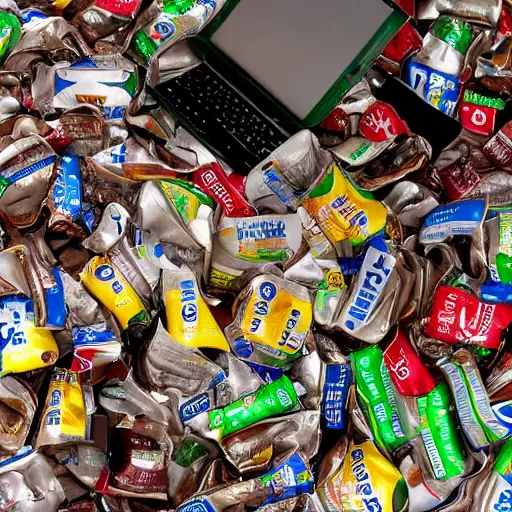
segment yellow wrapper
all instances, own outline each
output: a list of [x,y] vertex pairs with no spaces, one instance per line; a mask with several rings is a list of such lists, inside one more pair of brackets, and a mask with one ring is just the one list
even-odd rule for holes
[[53,5],[55,7],[59,9],[63,9],[67,7],[71,2],[73,0],[54,0]]
[[319,496],[327,511],[346,512],[377,510],[384,512],[400,512],[408,508],[408,493],[402,474],[379,451],[373,442],[367,441],[361,444],[350,443],[343,465],[322,484],[318,488]]
[[119,322],[123,329],[127,328],[132,319],[145,320],[149,317],[141,300],[133,288],[125,279],[121,273],[115,266],[107,256],[96,256],[88,263],[80,275],[81,280],[87,290],[111,311]]
[[58,437],[59,435],[86,438],[86,408],[81,386],[78,382],[76,373],[59,369],[54,372],[50,386],[43,416],[43,423],[41,428],[48,429],[51,436]]
[[57,344],[51,331],[44,329],[35,327],[26,321],[23,325],[17,326],[20,337],[14,336],[11,339],[2,350],[2,375],[10,373],[20,373],[50,366],[55,363],[58,358],[59,352]]
[[222,331],[213,317],[198,288],[194,274],[186,269],[179,272],[169,271],[164,272],[164,298],[167,320],[167,330],[174,339],[192,348],[215,348],[220,350],[229,351],[229,345]]
[[312,321],[312,307],[311,302],[305,301],[290,293],[269,280],[263,282],[253,289],[241,322],[241,327],[245,339],[262,345],[266,345],[279,350],[287,354],[295,354],[302,347]]
[[375,235],[385,228],[387,217],[387,210],[381,202],[374,199],[369,193],[359,190],[351,181],[337,166],[332,165],[317,186],[308,193],[307,197],[303,200],[302,205],[316,222],[322,231],[335,248],[339,249],[342,242],[347,241],[354,246],[360,245],[368,238]]

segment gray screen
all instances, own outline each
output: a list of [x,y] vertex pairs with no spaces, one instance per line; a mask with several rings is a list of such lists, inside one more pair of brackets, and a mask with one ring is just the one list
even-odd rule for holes
[[291,111],[301,119],[305,118],[345,69],[377,31],[392,10],[383,0],[242,0],[212,37],[212,42],[278,99]]

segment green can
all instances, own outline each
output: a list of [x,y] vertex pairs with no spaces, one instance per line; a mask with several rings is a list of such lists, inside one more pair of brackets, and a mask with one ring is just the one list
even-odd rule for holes
[[428,455],[434,475],[438,479],[442,480],[461,475],[465,469],[465,464],[462,440],[458,430],[456,420],[452,410],[449,387],[443,382],[438,385],[427,395],[417,399],[420,422],[419,432],[423,439],[424,445]]
[[410,438],[405,432],[397,407],[397,394],[392,383],[388,370],[384,363],[383,352],[378,346],[372,346],[356,352],[350,355],[356,382],[356,390],[358,401],[369,424],[377,444],[386,451],[391,451],[407,442]]
[[298,402],[298,396],[291,381],[284,374],[282,377],[262,387],[255,392],[245,396],[225,407],[221,409],[216,409],[209,412],[210,429],[219,431],[221,438],[250,426],[262,420],[283,414],[291,410],[297,406]]

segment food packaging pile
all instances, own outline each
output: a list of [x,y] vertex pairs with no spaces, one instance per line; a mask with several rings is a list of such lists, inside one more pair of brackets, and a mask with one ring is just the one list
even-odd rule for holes
[[[149,87],[190,70],[183,43],[214,19],[225,0],[0,0],[0,509],[15,512],[360,512],[503,512],[512,510],[512,85],[512,4],[505,0],[421,0],[416,13],[394,36],[363,80],[355,83],[321,125],[294,134],[245,176],[218,159],[151,96]],[[378,98],[390,82],[399,84],[428,116]],[[442,147],[436,147],[451,126],[458,127]]]

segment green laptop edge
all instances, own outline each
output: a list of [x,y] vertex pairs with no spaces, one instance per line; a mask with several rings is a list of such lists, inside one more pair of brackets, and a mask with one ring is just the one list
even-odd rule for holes
[[[408,16],[402,11],[396,7],[373,36],[332,85],[303,121],[291,112],[278,100],[259,84],[237,64],[211,43],[211,37],[232,12],[241,0],[228,0],[221,11],[201,33],[188,39],[189,45],[196,55],[208,63],[228,81],[238,89],[261,109],[266,115],[277,120],[277,124],[290,134],[294,133],[304,128],[309,128],[318,124],[327,116],[349,90],[354,85],[362,79],[373,63],[399,29],[407,22]],[[195,135],[194,131],[175,109],[170,108],[163,95],[152,88],[152,93],[165,104],[169,110],[183,126]],[[209,146],[203,137],[197,136],[199,140]]]

